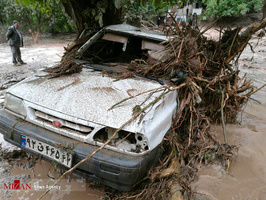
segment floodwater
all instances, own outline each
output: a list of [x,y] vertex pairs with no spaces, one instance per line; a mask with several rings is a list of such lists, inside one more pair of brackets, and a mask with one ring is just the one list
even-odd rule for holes
[[60,200],[58,199],[71,200],[76,199],[83,200],[88,199],[92,200],[96,200],[100,199],[103,195],[103,193],[97,190],[88,187],[88,183],[84,178],[74,174],[64,177],[55,187],[54,184],[61,175],[52,164],[41,159],[37,160],[36,164],[30,169],[25,166],[25,163],[27,163],[26,158],[18,160],[15,165],[11,165],[6,163],[6,168],[13,167],[9,172],[9,176],[5,183],[3,180],[6,177],[2,177],[1,183],[2,182],[8,186],[9,183],[14,183],[14,180],[20,180],[21,186],[20,190],[9,190],[1,187],[0,194],[1,199],[14,199],[23,200],[27,199],[29,200],[38,199],[43,196],[46,190],[50,189],[52,190],[41,199],[46,200]]
[[[228,141],[229,144],[235,144],[240,146],[236,159],[230,163],[230,167],[228,171],[226,171],[217,164],[210,165],[206,167],[202,167],[199,172],[199,176],[197,180],[193,182],[193,188],[206,199],[229,200],[245,200],[243,199],[266,200],[266,87],[254,94],[247,104],[245,105],[243,113],[238,116],[239,125],[226,124],[226,129]],[[242,76],[245,72],[248,78],[250,78],[255,86],[260,87],[266,83],[266,38],[259,40],[254,37],[251,42],[256,53],[252,53],[249,47],[244,50],[239,61],[239,66]],[[212,129],[213,133],[223,142],[223,131],[221,126],[213,126]]]

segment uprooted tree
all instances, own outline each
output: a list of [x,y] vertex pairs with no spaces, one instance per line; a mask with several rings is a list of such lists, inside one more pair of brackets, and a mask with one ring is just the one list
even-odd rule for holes
[[[236,64],[242,52],[247,45],[252,36],[260,30],[266,27],[266,19],[258,23],[253,24],[244,30],[240,28],[220,28],[220,36],[218,40],[207,39],[203,34],[209,27],[200,32],[198,29],[192,29],[190,25],[182,24],[182,27],[177,23],[164,26],[164,30],[167,35],[171,36],[167,43],[166,47],[163,51],[164,56],[154,64],[149,64],[144,60],[133,60],[127,67],[125,71],[120,71],[118,75],[122,78],[132,77],[134,74],[161,79],[169,80],[168,86],[162,86],[165,95],[169,90],[179,90],[180,106],[177,114],[173,121],[171,129],[172,134],[167,135],[162,145],[164,153],[159,166],[152,169],[140,185],[140,190],[137,189],[131,193],[126,194],[127,197],[133,196],[137,199],[158,198],[166,199],[173,198],[182,198],[183,194],[189,198],[193,198],[193,192],[189,186],[196,176],[199,169],[202,163],[208,163],[214,160],[219,160],[227,170],[233,158],[237,151],[237,146],[227,144],[226,132],[224,131],[224,142],[220,142],[211,134],[210,129],[211,123],[221,123],[224,129],[225,123],[236,123],[237,115],[241,110],[243,105],[248,101],[249,97],[261,88],[256,89],[252,84],[245,76],[240,77],[238,68]],[[47,69],[53,77],[64,74],[68,74],[81,71],[81,66],[75,64],[73,51],[65,54],[59,67]],[[134,115],[132,119],[136,117],[144,110],[144,108]],[[95,154],[91,154],[81,162],[84,162],[90,158]],[[111,140],[109,140],[98,150],[101,150]],[[115,198],[125,198],[116,196]]]
[[178,199],[185,194],[189,197],[193,198],[193,191],[189,188],[190,183],[195,177],[202,163],[206,163],[215,158],[221,161],[226,169],[230,166],[230,162],[237,151],[237,146],[228,145],[226,135],[225,128],[224,133],[225,142],[221,143],[214,138],[210,133],[210,124],[218,122],[222,124],[224,129],[224,123],[235,123],[237,118],[237,114],[241,111],[242,107],[249,97],[261,88],[255,89],[251,82],[245,76],[240,77],[238,68],[236,64],[239,57],[253,35],[258,31],[266,26],[266,20],[253,24],[243,31],[239,28],[232,29],[226,28],[220,30],[220,38],[216,41],[208,39],[202,35],[207,29],[201,32],[183,24],[182,29],[176,22],[175,26],[169,26],[165,28],[166,32],[175,37],[169,41],[164,57],[158,62],[152,65],[147,65],[145,62],[133,61],[127,69],[133,73],[160,78],[165,78],[170,79],[175,88],[182,83],[186,83],[182,87],[178,87],[180,98],[180,105],[179,112],[176,119],[172,122],[172,130],[173,134],[166,136],[164,148],[167,153],[163,158],[160,166],[150,172],[150,183],[145,190],[140,191],[135,197],[142,199],[153,197],[155,198],[162,191],[166,192],[160,196],[164,199],[168,199],[172,196]]
[[189,25],[183,24],[181,28],[177,23],[173,26],[165,26],[165,32],[175,38],[169,39],[167,47],[164,51],[165,56],[159,61],[154,64],[150,65],[143,61],[132,61],[128,68],[131,73],[167,79],[171,80],[172,89],[177,89],[180,97],[180,107],[177,116],[173,121],[171,130],[173,134],[166,136],[163,147],[165,154],[162,158],[161,163],[157,168],[151,170],[147,179],[149,183],[148,185],[146,181],[143,187],[138,193],[134,192],[133,197],[141,199],[152,198],[156,199],[158,195],[163,199],[169,199],[170,198],[179,199],[185,194],[188,198],[193,198],[193,192],[189,186],[191,182],[196,176],[198,170],[202,163],[207,163],[214,159],[219,159],[227,170],[233,158],[237,151],[238,147],[233,145],[228,145],[226,135],[225,128],[224,133],[225,142],[221,144],[210,132],[210,123],[222,123],[224,128],[225,123],[235,123],[237,118],[237,114],[241,111],[242,107],[249,97],[263,87],[256,89],[252,84],[245,76],[240,77],[238,68],[236,64],[242,52],[253,35],[258,31],[266,27],[266,18],[265,20],[251,25],[244,31],[240,28],[231,29],[227,28],[220,30],[220,37],[217,41],[208,39],[202,35],[208,28],[201,32],[196,29],[192,29]]

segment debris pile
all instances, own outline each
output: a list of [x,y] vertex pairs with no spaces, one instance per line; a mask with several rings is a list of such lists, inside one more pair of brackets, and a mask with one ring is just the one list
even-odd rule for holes
[[[162,147],[164,154],[157,168],[153,168],[139,186],[140,190],[137,189],[131,193],[126,193],[126,198],[143,199],[168,199],[172,197],[180,200],[185,195],[188,199],[194,198],[194,194],[190,187],[190,183],[194,180],[201,165],[219,159],[226,169],[228,169],[232,160],[237,153],[238,147],[233,145],[228,145],[225,130],[225,123],[235,123],[239,112],[250,97],[253,94],[260,89],[255,89],[251,82],[246,76],[240,77],[238,68],[236,64],[242,52],[248,43],[253,34],[266,26],[266,20],[260,22],[252,25],[242,32],[242,28],[220,28],[220,36],[218,40],[212,40],[207,38],[203,35],[210,27],[202,31],[198,29],[192,29],[191,26],[184,23],[180,26],[173,18],[174,25],[165,25],[164,30],[170,39],[166,42],[166,48],[161,52],[162,58],[152,64],[140,59],[132,61],[124,72],[119,77],[124,78],[136,74],[147,77],[153,77],[159,79],[167,80],[170,87],[178,89],[180,105],[177,115],[173,118],[171,133],[165,137]],[[81,71],[81,66],[76,65],[71,55],[62,59],[61,65],[57,68],[51,69],[50,73],[55,77],[65,74]],[[210,127],[211,123],[222,123],[224,130],[224,143],[219,142],[210,132]],[[125,196],[116,197],[114,197],[122,200]]]
[[[165,153],[159,166],[151,171],[147,178],[150,183],[145,183],[143,187],[139,193],[134,192],[133,196],[137,199],[155,199],[159,196],[163,199],[168,199],[172,197],[180,200],[185,195],[188,199],[194,198],[194,194],[190,187],[190,183],[194,180],[201,165],[217,160],[221,161],[226,170],[228,169],[232,160],[236,155],[239,146],[228,145],[225,128],[225,123],[236,123],[237,115],[252,94],[262,88],[256,90],[251,81],[246,78],[246,76],[240,77],[237,62],[242,52],[248,43],[252,35],[262,28],[266,26],[266,20],[259,23],[253,24],[244,31],[240,28],[232,29],[226,28],[220,28],[220,36],[217,41],[205,38],[203,34],[211,27],[207,27],[203,32],[197,29],[192,29],[191,26],[184,23],[180,26],[176,23],[170,26],[165,26],[164,29],[169,36],[171,36],[165,49],[162,53],[164,56],[154,64],[150,65],[147,62],[138,60],[132,61],[128,68],[131,72],[145,76],[168,80],[173,87],[178,89],[180,101],[180,108],[173,120],[171,132],[165,139],[162,147]],[[224,143],[221,143],[212,136],[209,129],[211,123],[222,123],[224,131]]]
[[68,75],[81,72],[82,68],[82,65],[78,65],[75,61],[75,56],[76,49],[73,49],[68,52],[65,53],[61,60],[60,65],[50,68],[43,70],[49,74],[49,78],[55,78],[64,75]]

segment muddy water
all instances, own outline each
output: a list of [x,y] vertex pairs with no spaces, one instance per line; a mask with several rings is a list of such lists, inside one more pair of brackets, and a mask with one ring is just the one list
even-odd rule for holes
[[60,176],[60,173],[57,172],[52,164],[40,159],[39,159],[32,169],[23,169],[23,165],[26,163],[25,158],[15,164],[10,172],[10,177],[15,177],[19,176],[21,180],[21,175],[24,174],[28,176],[28,179],[22,179],[21,182],[25,185],[26,183],[32,187],[25,190],[21,189],[16,191],[17,190],[1,190],[0,195],[6,199],[22,199],[20,200],[29,199],[37,199],[41,197],[49,187],[51,190],[49,193],[41,199],[48,200],[57,200],[61,199],[68,200],[78,199],[81,200],[85,199],[96,200],[100,199],[104,195],[100,191],[94,190],[88,187],[88,184],[85,179],[77,175],[73,175],[73,174],[62,179],[58,185],[54,186],[53,185]]
[[[202,194],[203,199],[234,200],[251,199],[262,200],[266,200],[266,87],[261,90],[252,96],[252,100],[248,102],[243,113],[238,117],[239,125],[227,125],[226,128],[228,140],[229,144],[236,144],[240,146],[237,158],[230,164],[230,170],[226,171],[218,165],[214,164],[200,169],[199,178],[193,183],[193,187],[198,193]],[[247,73],[247,77],[250,78],[255,86],[259,87],[266,83],[266,38],[259,41],[255,38],[252,39],[252,45],[255,46],[255,54],[252,53],[249,48],[246,48],[240,58],[239,63],[239,67],[242,74]],[[213,133],[223,142],[223,132],[221,126],[213,126],[212,129]]]

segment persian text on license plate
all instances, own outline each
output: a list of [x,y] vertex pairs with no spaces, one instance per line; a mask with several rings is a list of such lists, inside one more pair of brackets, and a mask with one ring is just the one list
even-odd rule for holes
[[72,157],[71,153],[68,153],[45,143],[39,141],[27,136],[21,135],[21,146],[34,151],[41,154],[46,156],[56,161],[61,164],[70,168],[72,164]]

